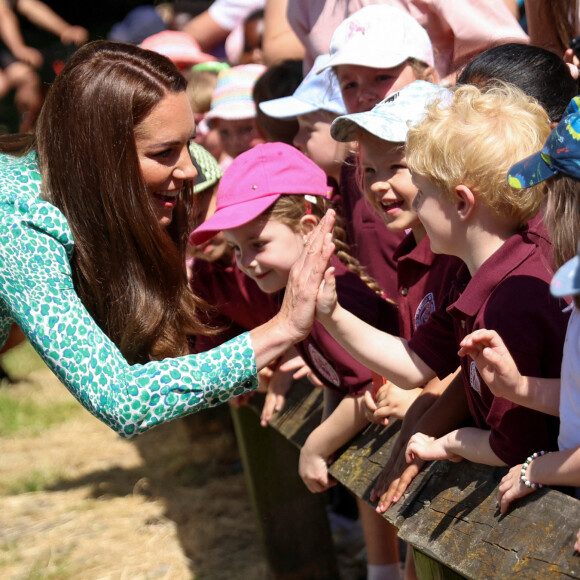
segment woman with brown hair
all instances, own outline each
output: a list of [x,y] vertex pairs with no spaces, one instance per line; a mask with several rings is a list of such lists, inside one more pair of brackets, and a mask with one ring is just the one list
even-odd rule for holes
[[124,436],[131,437],[159,423],[217,404],[256,387],[256,372],[307,335],[314,316],[313,298],[323,275],[316,257],[333,253],[327,234],[333,223],[332,214],[314,236],[302,262],[309,273],[289,291],[281,311],[272,321],[207,353],[188,356],[187,336],[209,332],[199,321],[198,314],[206,307],[187,288],[184,251],[190,224],[193,183],[196,173],[187,148],[195,133],[194,119],[185,92],[186,84],[176,67],[164,56],[126,44],[98,40],[79,49],[50,88],[34,136],[12,136],[0,141],[0,268],[0,345],[4,341],[13,323],[17,323],[51,369],[88,410]]

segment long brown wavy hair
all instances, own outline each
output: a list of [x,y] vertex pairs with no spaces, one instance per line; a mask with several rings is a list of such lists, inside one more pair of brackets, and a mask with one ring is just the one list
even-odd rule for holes
[[72,265],[75,287],[83,303],[98,324],[132,363],[186,354],[188,350],[187,335],[205,333],[205,328],[198,320],[197,311],[206,305],[191,293],[187,285],[184,259],[187,236],[191,229],[193,190],[191,182],[185,185],[174,210],[172,224],[164,230],[158,223],[151,198],[142,179],[135,142],[135,129],[166,95],[186,91],[186,82],[172,62],[161,55],[127,44],[105,41],[95,41],[84,46],[75,53],[49,90],[38,120],[34,139],[30,146],[37,149],[45,199],[60,209],[67,218],[76,245]]

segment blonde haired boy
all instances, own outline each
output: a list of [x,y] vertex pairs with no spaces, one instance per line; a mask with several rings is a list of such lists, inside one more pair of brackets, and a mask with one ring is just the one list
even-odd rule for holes
[[[474,362],[456,355],[462,337],[478,328],[493,328],[499,332],[520,368],[534,371],[545,377],[558,377],[568,315],[562,313],[563,303],[550,296],[549,287],[552,272],[535,240],[527,235],[526,222],[538,212],[543,196],[542,189],[533,188],[524,194],[512,191],[506,184],[506,174],[511,165],[541,148],[550,128],[547,115],[537,103],[517,89],[505,86],[482,93],[476,87],[466,86],[456,90],[451,97],[430,105],[424,120],[410,130],[407,143],[407,162],[419,191],[414,204],[425,228],[433,251],[457,256],[465,262],[446,300],[427,322],[419,327],[410,341],[383,333],[366,325],[341,308],[336,299],[332,270],[328,271],[318,298],[317,316],[340,344],[368,367],[404,389],[424,384],[436,375],[442,379],[461,365],[463,387],[472,426],[454,429],[458,424],[438,425],[434,432],[447,434],[438,439],[421,434],[414,435],[408,447],[406,458],[468,460],[493,465],[509,465],[522,461],[536,449],[556,449],[557,426],[553,419],[493,395],[478,373]],[[430,411],[436,413],[437,402]]]

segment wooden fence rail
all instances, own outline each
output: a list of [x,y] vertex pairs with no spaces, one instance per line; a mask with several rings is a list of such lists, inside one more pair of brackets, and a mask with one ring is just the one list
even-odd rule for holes
[[[507,515],[502,516],[497,507],[497,485],[507,470],[465,462],[439,461],[427,465],[410,486],[403,498],[386,512],[385,517],[398,528],[400,538],[412,547],[420,580],[435,578],[464,578],[483,579],[500,578],[551,579],[580,578],[580,556],[573,548],[575,537],[580,525],[580,501],[554,490],[544,488],[517,502]],[[258,425],[262,398],[256,396],[249,406],[233,411],[234,423],[266,555],[274,578],[282,580],[340,579],[323,499],[306,490],[297,473],[299,450],[310,432],[319,424],[322,410],[322,393],[305,381],[298,381],[291,390],[284,410],[275,417],[268,429]],[[369,426],[338,454],[329,472],[353,493],[369,502],[369,492],[389,456],[401,423],[397,422],[387,429],[374,425]]]

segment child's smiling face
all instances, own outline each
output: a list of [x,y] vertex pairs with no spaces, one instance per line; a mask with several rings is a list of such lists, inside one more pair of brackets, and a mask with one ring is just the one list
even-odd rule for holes
[[417,239],[424,237],[424,229],[413,206],[414,201],[418,191],[408,170],[402,143],[391,143],[378,138],[365,131],[359,138],[360,162],[364,178],[364,194],[385,222],[389,230],[400,232],[412,227]]
[[367,111],[371,109],[389,95],[403,88],[417,79],[415,71],[407,61],[396,67],[382,69],[356,65],[339,65],[334,68],[338,79],[345,106],[349,114]]
[[265,220],[263,216],[259,216],[248,223],[224,232],[227,240],[234,252],[238,266],[244,273],[255,281],[264,293],[274,293],[286,287],[288,281],[290,270],[299,257],[304,246],[304,237],[302,233],[296,232],[286,225],[274,219]]

